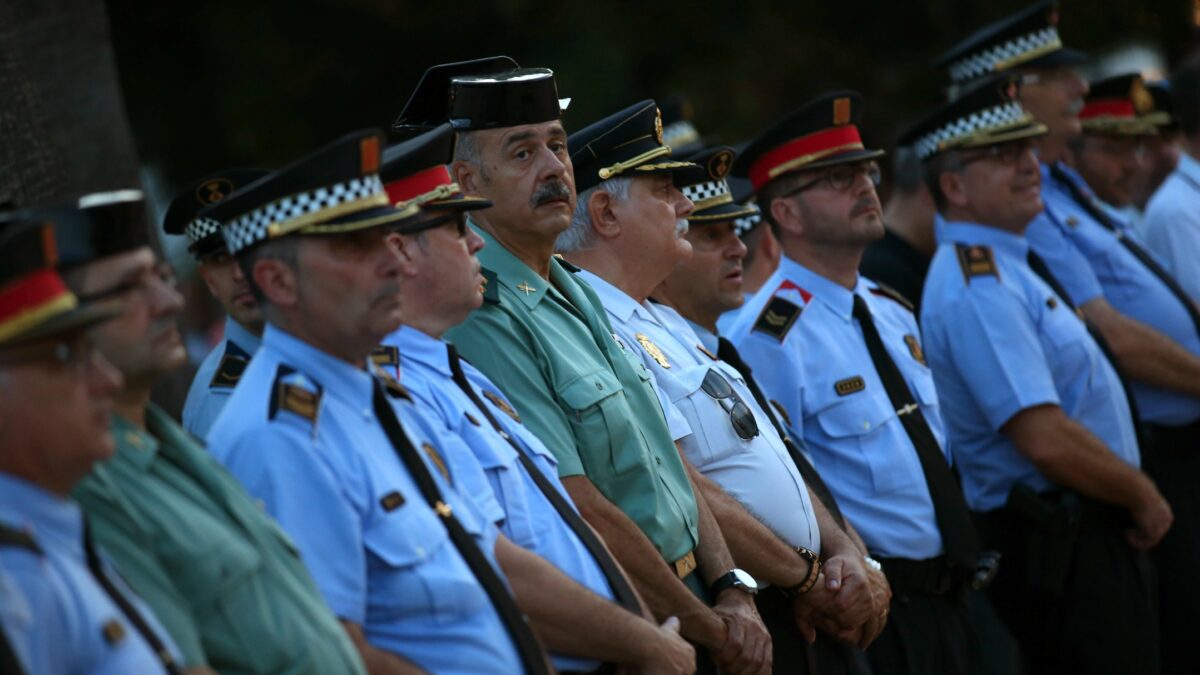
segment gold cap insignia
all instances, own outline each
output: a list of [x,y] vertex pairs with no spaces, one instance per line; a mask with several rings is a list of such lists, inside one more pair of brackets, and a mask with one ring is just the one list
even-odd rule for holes
[[833,100],[833,118],[832,122],[834,126],[838,126],[848,124],[851,119],[852,104],[849,97],[841,97]]
[[664,141],[662,119],[660,110],[656,108],[655,127],[655,135],[658,145],[663,145]]
[[1141,78],[1135,78],[1131,85],[1130,97],[1133,103],[1136,113],[1140,116],[1154,111],[1154,103],[1153,96],[1146,88]]
[[360,141],[360,174],[372,174],[378,172],[380,155],[379,140],[376,136],[371,136]]
[[719,180],[725,178],[731,167],[733,159],[733,152],[729,150],[722,150],[711,157],[708,163],[707,167],[710,177],[715,180]]
[[195,194],[199,202],[203,204],[211,204],[221,201],[234,191],[234,186],[230,180],[223,178],[216,178],[205,182],[197,187]]

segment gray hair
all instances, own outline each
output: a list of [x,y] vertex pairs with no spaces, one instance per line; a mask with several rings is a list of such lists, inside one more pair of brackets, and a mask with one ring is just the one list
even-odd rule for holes
[[576,206],[570,226],[557,237],[556,250],[563,252],[572,252],[579,251],[592,247],[595,238],[588,206],[591,196],[598,191],[608,193],[614,201],[625,201],[629,196],[630,189],[634,179],[630,177],[615,177],[604,181],[578,195]]

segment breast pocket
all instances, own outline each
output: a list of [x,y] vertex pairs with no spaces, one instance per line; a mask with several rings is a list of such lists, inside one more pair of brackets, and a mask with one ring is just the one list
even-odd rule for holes
[[238,601],[240,592],[263,564],[260,554],[239,535],[213,522],[206,525],[194,521],[191,536],[160,542],[161,558],[173,582],[182,596],[188,599],[198,617],[205,617],[224,612],[228,606]]
[[637,433],[634,420],[620,383],[610,371],[598,370],[577,376],[559,389],[559,396],[568,409],[568,414],[583,465],[589,474],[595,471],[603,475],[618,474],[645,466],[648,460],[642,443],[626,443],[624,448],[615,446],[612,440],[628,438]]
[[[689,392],[680,407],[687,412],[688,421],[695,437],[697,457],[693,461],[699,467],[727,459],[747,450],[749,443],[754,439],[744,440],[739,436],[731,415],[737,413],[741,418],[744,431],[748,436],[751,428],[744,419],[748,416],[757,425],[750,404],[734,384],[738,382],[717,368],[702,367],[685,377]],[[705,377],[721,377],[728,385],[727,391],[734,394],[718,400],[704,391],[703,384]],[[689,443],[685,440],[685,450]]]
[[1051,367],[1051,372],[1058,389],[1063,392],[1070,383],[1091,380],[1091,363],[1089,357],[1089,342],[1093,340],[1082,320],[1064,306],[1060,305],[1054,309],[1043,309],[1039,319],[1043,350]]
[[[858,457],[868,468],[871,482],[876,494],[886,494],[911,483],[913,479],[907,458],[898,453],[913,453],[908,447],[893,447],[881,441],[885,435],[884,426],[894,421],[897,415],[883,391],[875,392],[868,390],[826,402],[825,406],[813,413],[818,426],[831,443],[849,453],[857,453]],[[828,386],[833,387],[832,381]]]

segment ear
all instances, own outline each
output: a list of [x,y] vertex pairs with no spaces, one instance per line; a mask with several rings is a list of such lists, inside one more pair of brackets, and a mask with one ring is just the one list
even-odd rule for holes
[[408,235],[397,233],[390,233],[385,237],[388,243],[396,252],[400,260],[400,270],[402,277],[413,278],[419,273],[416,260],[418,253],[419,243],[416,235]]
[[592,193],[588,200],[587,208],[594,232],[603,239],[612,239],[618,236],[621,231],[618,217],[614,209],[616,202],[610,194],[601,190]]
[[269,304],[280,307],[291,307],[296,305],[299,300],[298,280],[292,267],[280,260],[268,258],[256,260],[252,270],[254,281],[266,298]]
[[479,191],[478,178],[476,168],[472,163],[465,160],[454,160],[451,164],[450,169],[455,181],[460,187],[464,193],[472,195],[480,195]]
[[939,186],[946,200],[947,204],[954,207],[963,208],[968,204],[969,200],[964,178],[962,174],[953,172],[942,172],[938,178]]
[[769,205],[771,214],[775,222],[778,223],[781,231],[796,234],[804,234],[804,222],[802,212],[793,198],[775,198]]

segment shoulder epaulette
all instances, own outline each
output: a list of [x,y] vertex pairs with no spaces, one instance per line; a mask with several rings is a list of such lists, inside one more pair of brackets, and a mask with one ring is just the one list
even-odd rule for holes
[[498,275],[494,272],[486,268],[482,268],[481,273],[484,278],[482,289],[483,298],[485,302],[496,304],[500,304]]
[[400,357],[398,348],[394,346],[382,345],[378,345],[372,351],[370,357],[373,364],[382,367],[390,367],[395,368],[400,366]]
[[225,351],[219,364],[209,384],[210,388],[230,389],[236,387],[249,362],[251,356],[232,341],[227,339],[225,346]]
[[879,296],[886,297],[902,305],[910,312],[914,311],[914,305],[903,294],[891,287],[875,281],[876,286],[868,289],[872,294]]
[[0,524],[0,547],[12,547],[23,548],[39,555],[43,555],[43,551],[32,536],[28,532],[2,524]]
[[758,317],[753,327],[753,331],[764,333],[782,341],[797,319],[803,311],[803,307],[776,295],[767,303]]
[[971,278],[981,276],[994,276],[999,280],[999,273],[996,265],[992,248],[984,245],[974,245],[956,244],[957,257],[966,282],[970,283]]
[[554,254],[554,256],[562,267],[572,274],[580,272],[581,268],[569,262],[560,254]]
[[287,412],[316,424],[319,413],[323,389],[319,384],[289,366],[280,365],[272,385],[269,412],[269,418],[274,420],[280,412]]

